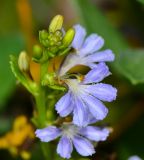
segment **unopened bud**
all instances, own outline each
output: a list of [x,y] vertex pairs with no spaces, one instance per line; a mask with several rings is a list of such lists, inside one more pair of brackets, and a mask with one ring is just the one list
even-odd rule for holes
[[33,58],[39,60],[42,56],[42,48],[38,45],[34,45],[33,50]]
[[63,23],[63,16],[59,15],[56,16],[52,19],[50,24],[49,27],[49,32],[54,32],[58,30],[61,30]]
[[18,65],[20,69],[20,70],[25,72],[29,70],[29,64],[30,60],[26,52],[24,51],[22,51],[19,56],[18,61]]
[[40,41],[45,40],[47,39],[49,34],[48,33],[46,30],[41,30],[43,31],[39,31],[39,37]]
[[75,33],[75,30],[72,28],[70,28],[66,33],[63,39],[63,44],[66,48],[67,47],[72,43]]

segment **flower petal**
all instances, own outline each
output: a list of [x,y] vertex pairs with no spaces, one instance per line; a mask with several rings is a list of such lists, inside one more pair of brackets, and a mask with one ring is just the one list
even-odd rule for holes
[[41,138],[39,139],[43,142],[48,142],[55,139],[60,136],[61,132],[62,131],[54,126],[49,126],[49,127],[42,129],[37,129],[35,133],[36,135],[36,137]]
[[88,72],[85,77],[83,82],[84,84],[89,83],[96,83],[101,81],[106,77],[109,75],[110,75],[109,69],[106,65],[105,63],[99,63],[96,67]]
[[90,113],[98,120],[103,120],[106,116],[108,112],[108,110],[101,101],[100,101],[94,97],[89,95],[85,96],[87,97],[83,97],[84,102],[86,103],[88,108],[89,108]]
[[75,106],[74,111],[73,115],[74,113],[73,119],[73,123],[79,126],[86,126],[88,124],[89,120],[88,116],[87,115],[88,111],[86,107],[87,106],[83,106],[85,105],[82,101],[81,99],[75,98]]
[[80,58],[78,54],[74,53],[70,53],[66,58],[63,63],[62,66],[61,66],[58,74],[60,75],[58,76],[62,76],[66,74],[65,73],[71,69],[73,67],[80,64]]
[[74,26],[75,32],[75,34],[74,39],[72,43],[72,47],[76,49],[77,50],[79,50],[81,47],[83,43],[84,39],[86,35],[86,31],[85,28],[78,24]]
[[88,126],[86,127],[85,127],[80,130],[80,134],[91,140],[98,142],[99,141],[105,141],[109,134],[109,130],[105,128],[102,129],[98,127]]
[[71,96],[72,96],[70,92],[66,93],[56,104],[56,111],[61,115],[59,116],[64,117],[68,115],[72,112],[73,108],[73,105],[71,100]]
[[82,56],[87,55],[88,55],[93,53],[97,51],[98,50],[103,46],[104,42],[103,38],[99,36],[96,34],[91,34],[91,35],[87,37],[81,49],[80,50],[80,55],[84,55]]
[[78,153],[83,156],[88,156],[94,154],[95,152],[93,145],[90,143],[91,142],[86,139],[80,136],[75,136],[73,139],[73,143]]
[[87,63],[98,62],[102,62],[113,61],[115,57],[112,51],[108,49],[106,50],[94,53],[93,54],[86,57],[85,57],[87,61]]
[[71,154],[73,150],[73,148],[71,140],[64,136],[60,139],[60,140],[57,147],[57,152],[61,157],[69,159],[71,156]]
[[117,93],[117,89],[108,84],[100,83],[97,84],[89,86],[91,85],[89,85],[88,89],[86,89],[90,91],[89,93],[99,99],[103,101],[111,102],[112,101],[116,99]]

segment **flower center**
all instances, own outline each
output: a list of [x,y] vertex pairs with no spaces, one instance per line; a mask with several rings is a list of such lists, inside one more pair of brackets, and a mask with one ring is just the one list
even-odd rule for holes
[[65,123],[64,125],[63,123],[61,130],[62,128],[62,135],[67,137],[71,139],[76,135],[79,133],[79,128],[76,126],[72,124],[69,124]]

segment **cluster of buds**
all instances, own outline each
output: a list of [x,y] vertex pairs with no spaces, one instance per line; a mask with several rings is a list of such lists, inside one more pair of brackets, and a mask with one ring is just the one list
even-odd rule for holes
[[57,55],[63,55],[67,53],[70,49],[70,47],[69,47],[74,37],[75,33],[74,29],[72,28],[71,28],[65,33],[64,29],[62,28],[63,22],[63,17],[60,15],[56,15],[52,20],[49,26],[48,30],[41,30],[39,33],[39,37],[40,45],[38,45],[34,46],[34,50],[33,59],[35,62],[44,62],[51,58],[55,57]]

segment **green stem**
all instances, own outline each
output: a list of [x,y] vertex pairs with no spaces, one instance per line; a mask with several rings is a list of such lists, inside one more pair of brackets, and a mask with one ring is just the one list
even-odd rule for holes
[[50,155],[52,155],[51,150],[50,143],[42,143],[41,141],[41,147],[43,154],[45,158],[45,160],[52,160],[52,156]]
[[46,119],[46,102],[45,104],[46,100],[45,93],[43,88],[40,88],[39,90],[39,94],[35,96],[36,104],[38,115],[37,119],[38,125],[38,127],[43,128],[41,127],[45,127]]

